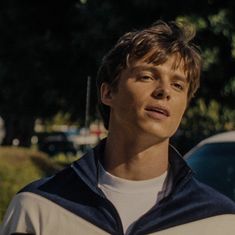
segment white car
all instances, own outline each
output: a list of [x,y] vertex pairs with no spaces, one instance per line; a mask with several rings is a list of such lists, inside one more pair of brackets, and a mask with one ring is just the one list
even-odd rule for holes
[[235,131],[229,131],[219,134],[215,135],[205,139],[198,144],[187,153],[184,157],[187,162],[192,169],[195,173],[195,177],[219,191],[235,201]]

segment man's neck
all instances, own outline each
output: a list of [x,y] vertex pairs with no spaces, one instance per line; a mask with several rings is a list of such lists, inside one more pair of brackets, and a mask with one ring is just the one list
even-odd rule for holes
[[104,167],[107,171],[116,176],[119,177],[131,180],[145,180],[160,176],[167,170],[168,166],[168,155],[169,141],[168,139],[164,141],[150,144],[149,145],[150,141],[145,141],[139,137],[131,138],[128,139],[127,136],[123,136],[120,138],[116,135],[114,136],[110,133],[108,136],[105,148]]

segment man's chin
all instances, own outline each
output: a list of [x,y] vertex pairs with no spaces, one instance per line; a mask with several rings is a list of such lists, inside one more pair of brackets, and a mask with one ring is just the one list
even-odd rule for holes
[[143,129],[146,134],[153,137],[154,138],[161,139],[165,140],[163,139],[168,139],[175,133],[175,129],[174,131],[170,130],[167,130],[167,127],[153,126],[144,126]]
[[158,143],[168,141],[171,137],[174,134],[163,131],[158,130],[156,131],[152,129],[150,130],[145,130],[144,134],[145,138],[149,139],[149,141]]

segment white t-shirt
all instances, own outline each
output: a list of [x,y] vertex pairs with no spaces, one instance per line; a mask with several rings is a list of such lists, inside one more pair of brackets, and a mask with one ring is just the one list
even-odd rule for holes
[[114,176],[106,171],[104,169],[101,165],[99,168],[99,186],[109,200],[110,200],[117,210],[120,216],[123,225],[124,233],[127,234],[133,226],[135,221],[148,211],[155,205],[157,201],[158,193],[162,190],[163,184],[167,174],[167,171],[160,176],[152,179],[138,181],[128,180]]

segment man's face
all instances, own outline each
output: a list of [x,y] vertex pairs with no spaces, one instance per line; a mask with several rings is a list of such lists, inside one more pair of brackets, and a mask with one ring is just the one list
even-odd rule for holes
[[[187,105],[187,95],[189,87],[182,65],[175,69],[173,65],[176,58],[175,56],[171,56],[165,63],[159,65],[149,64],[141,60],[134,63],[121,73],[118,88],[114,90],[104,85],[103,94],[103,103],[110,106],[110,118],[109,129],[115,127],[120,128],[134,135],[145,135],[153,137],[159,140],[169,139],[175,132],[179,125]],[[108,99],[105,98],[105,94],[109,94]]]

